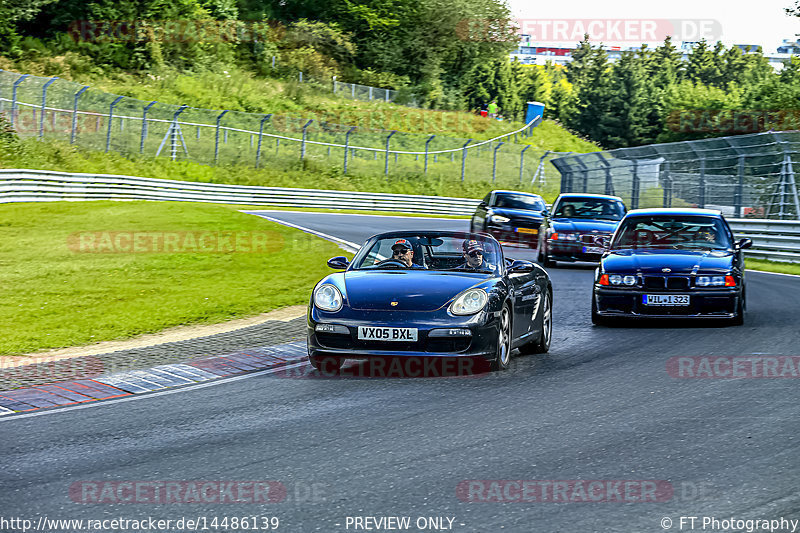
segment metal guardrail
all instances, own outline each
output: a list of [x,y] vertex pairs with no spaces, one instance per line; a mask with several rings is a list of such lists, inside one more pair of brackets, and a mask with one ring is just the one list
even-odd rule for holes
[[480,201],[475,199],[362,192],[216,184],[114,175],[65,173],[56,171],[15,169],[11,170],[0,170],[0,203],[69,200],[157,200],[203,202],[284,207],[304,207],[342,209],[352,209],[457,215],[471,214]]
[[[233,185],[179,181],[116,175],[63,173],[55,171],[17,169],[13,170],[0,170],[0,203],[70,200],[149,200],[201,202],[305,208],[352,209],[452,215],[471,215],[480,201],[476,199],[364,192]],[[746,253],[748,257],[800,263],[800,222],[758,219],[728,219],[729,224],[738,238],[750,237],[754,244]]]
[[748,257],[779,261],[800,262],[800,221],[789,221],[758,219],[728,219],[729,224],[737,237],[741,238],[745,237],[753,239],[753,247],[744,251]]

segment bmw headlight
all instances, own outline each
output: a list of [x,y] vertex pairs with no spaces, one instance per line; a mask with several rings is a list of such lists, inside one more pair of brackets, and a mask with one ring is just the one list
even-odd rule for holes
[[623,283],[628,286],[632,286],[636,284],[637,281],[635,276],[631,275],[625,275],[623,279]]
[[696,285],[700,287],[717,286],[726,286],[726,276],[698,276],[696,280]]
[[577,241],[578,239],[578,234],[574,233],[563,233],[563,238],[564,240],[573,241]]
[[618,285],[622,284],[623,280],[623,276],[616,274],[614,274],[609,276],[609,280],[612,285]]
[[452,314],[461,316],[475,314],[484,308],[488,300],[488,296],[485,290],[481,289],[473,288],[463,292],[455,298],[449,309]]
[[492,215],[490,219],[492,223],[506,223],[510,221],[511,220],[507,217],[499,215]]
[[342,307],[343,299],[341,293],[337,287],[328,283],[326,283],[319,286],[314,292],[314,304],[321,310],[332,312],[338,311]]

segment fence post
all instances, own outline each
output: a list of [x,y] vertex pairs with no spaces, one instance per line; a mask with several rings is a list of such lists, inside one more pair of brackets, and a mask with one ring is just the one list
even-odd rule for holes
[[745,155],[739,155],[738,158],[738,183],[737,183],[734,201],[734,217],[741,219],[743,199],[744,177]]
[[[220,123],[223,116],[230,110],[225,110],[217,116],[216,121],[215,147],[214,156],[214,163],[216,166],[218,159],[219,145]],[[274,62],[274,55],[273,57],[273,64]]]
[[461,176],[461,180],[463,183],[465,176],[465,164],[467,153],[467,145],[474,139],[468,139],[466,143],[463,145],[462,150],[462,157]]
[[633,165],[632,187],[631,198],[631,209],[638,209],[639,203],[640,186],[640,182],[638,174],[638,159],[635,159],[632,161]]
[[107,134],[105,151],[106,153],[109,151],[110,147],[111,134],[112,130],[113,110],[117,103],[125,97],[123,96],[119,96],[110,104],[108,122]]
[[299,73],[299,82],[302,83],[303,81],[303,74],[301,70]]
[[351,97],[354,98],[355,98],[355,84],[352,84],[351,82]]
[[493,154],[492,180],[494,183],[496,180],[496,171],[497,153],[498,149],[504,144],[503,142],[499,142],[495,148]]
[[369,100],[371,101],[373,98],[373,87],[371,86],[369,86]]
[[424,168],[424,174],[427,174],[428,164],[428,160],[429,144],[436,136],[437,135],[432,135],[426,140],[425,147]]
[[276,56],[272,56],[271,67],[273,71],[275,68],[276,60]]
[[[40,117],[39,138],[41,139],[43,136],[44,124],[44,120],[46,104],[46,95],[48,87],[58,79],[58,77],[53,77],[44,84],[42,92],[42,101]],[[54,115],[55,117],[55,110]]]
[[389,98],[390,91],[389,89],[385,89],[385,101],[388,102],[389,102],[390,99]]
[[269,120],[272,114],[268,114],[261,120],[260,125],[259,136],[257,150],[256,158],[256,162],[255,169],[259,168],[262,143],[264,124],[267,120]]
[[[394,130],[389,133],[386,139],[385,154],[385,169],[384,174],[388,176],[389,156],[389,146],[391,137],[398,131]],[[371,87],[370,90],[371,93]]]
[[344,156],[343,174],[347,174],[348,160],[349,144],[349,140],[350,134],[357,128],[353,125],[346,133],[345,143]]
[[671,207],[672,199],[672,179],[670,173],[670,165],[669,161],[665,161],[664,166],[664,178],[662,179],[663,191],[663,207]]
[[524,162],[524,157],[525,151],[531,147],[531,145],[527,145],[526,147],[521,150],[520,157],[519,182],[522,183],[523,176]]
[[140,142],[140,154],[143,153],[144,143],[146,139],[148,130],[147,121],[146,117],[149,110],[157,101],[153,101],[146,105],[143,109],[142,124],[142,128]]
[[336,90],[337,86],[336,84],[337,76],[334,75],[332,79],[333,81],[333,93],[336,94]]
[[706,194],[705,172],[706,162],[705,158],[701,156],[700,159],[700,173],[699,180],[698,203],[698,207],[705,208]]
[[11,114],[10,119],[10,124],[13,129],[15,122],[15,117],[17,106],[17,91],[18,87],[24,80],[31,75],[23,74],[13,83],[12,90]]
[[73,111],[72,124],[70,142],[72,144],[74,144],[76,136],[77,126],[77,118],[78,102],[79,98],[90,86],[84,86],[78,91],[74,94]]
[[312,120],[310,120],[303,126],[302,131],[301,152],[300,159],[303,160],[305,155],[305,146],[307,134],[307,129],[309,125],[313,122],[313,118]]

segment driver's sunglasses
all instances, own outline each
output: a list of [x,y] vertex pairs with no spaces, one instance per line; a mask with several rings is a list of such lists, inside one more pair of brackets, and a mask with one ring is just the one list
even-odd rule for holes
[[399,249],[394,252],[398,255],[403,255],[409,252],[413,252],[412,251],[411,249]]
[[473,251],[468,252],[468,253],[469,256],[474,258],[475,257],[480,256],[478,255],[482,256],[484,254],[480,251],[475,250]]

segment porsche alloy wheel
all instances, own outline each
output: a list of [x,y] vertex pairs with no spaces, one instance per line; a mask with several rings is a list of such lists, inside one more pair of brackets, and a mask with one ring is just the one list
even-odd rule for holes
[[501,313],[497,344],[497,352],[495,360],[492,363],[492,370],[504,370],[508,368],[510,362],[511,344],[511,326],[509,308],[505,305]]
[[329,356],[309,356],[309,362],[313,368],[323,373],[334,373],[338,372],[344,363],[345,359],[341,357]]
[[545,353],[549,351],[550,344],[552,336],[552,306],[550,293],[546,292],[543,300],[542,309],[542,329],[541,334],[538,340],[533,342],[528,343],[519,347],[520,354],[524,354]]

